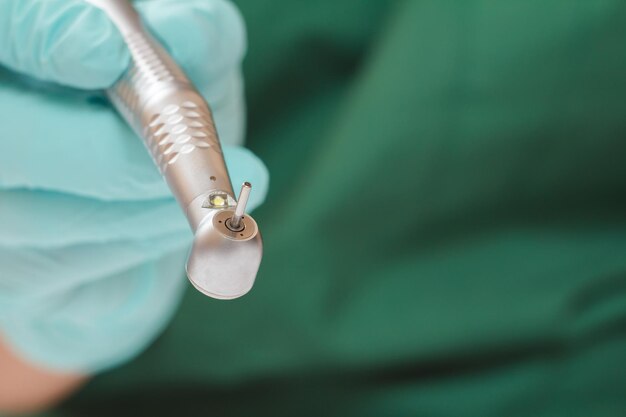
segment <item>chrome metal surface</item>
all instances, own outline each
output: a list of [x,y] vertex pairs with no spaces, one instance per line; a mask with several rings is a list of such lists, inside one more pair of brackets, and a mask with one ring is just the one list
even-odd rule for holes
[[234,213],[232,211],[224,210],[217,213],[213,218],[213,226],[225,237],[234,240],[242,241],[254,238],[258,233],[258,226],[252,217],[248,216],[242,216],[240,223],[240,227],[236,230],[229,226],[229,224]]
[[[166,51],[145,29],[138,14],[128,0],[85,0],[106,12],[123,36],[131,54],[131,65],[125,73],[107,92],[113,104],[141,138],[184,212],[195,235],[194,242],[187,264],[187,273],[192,284],[202,292],[215,298],[228,299],[235,298],[248,292],[254,282],[262,257],[262,241],[256,222],[249,216],[243,216],[248,195],[242,192],[243,204],[238,204],[235,215],[238,222],[243,222],[245,234],[255,231],[246,239],[232,238],[214,225],[213,218],[228,213],[229,218],[233,216],[234,193],[209,105]],[[216,195],[222,196],[223,206],[215,205]]]

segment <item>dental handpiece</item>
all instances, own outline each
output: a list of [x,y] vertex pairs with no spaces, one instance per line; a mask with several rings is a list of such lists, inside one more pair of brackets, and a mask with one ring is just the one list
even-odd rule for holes
[[194,234],[194,242],[187,261],[186,269],[189,280],[201,292],[213,298],[232,299],[246,294],[253,286],[261,261],[263,248],[261,235],[254,219],[244,212],[251,189],[250,183],[244,183],[237,201],[235,197],[210,108],[206,102],[173,59],[159,43],[144,27],[138,14],[128,0],[85,0],[104,11],[114,23],[124,38],[131,55],[131,64],[125,73],[106,93],[119,112],[141,138],[186,216]]

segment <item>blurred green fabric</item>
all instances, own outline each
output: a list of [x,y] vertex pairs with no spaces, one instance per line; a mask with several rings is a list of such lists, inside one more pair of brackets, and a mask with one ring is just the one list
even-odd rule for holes
[[224,302],[208,299],[189,288],[182,307],[167,332],[135,362],[96,378],[83,392],[47,416],[495,416],[622,416],[626,414],[626,9],[624,0],[431,1],[345,1],[237,0],[248,23],[250,46],[245,68],[249,108],[249,144],[269,165],[273,183],[267,202],[256,214],[266,242],[266,256],[254,291],[238,301]]

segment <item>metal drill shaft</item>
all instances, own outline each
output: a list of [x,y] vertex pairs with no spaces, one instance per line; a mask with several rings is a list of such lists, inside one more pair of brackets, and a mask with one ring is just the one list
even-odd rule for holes
[[234,214],[230,221],[230,227],[234,230],[240,230],[243,228],[242,221],[245,211],[251,190],[252,185],[248,182],[244,182],[242,186],[241,190],[235,210]]

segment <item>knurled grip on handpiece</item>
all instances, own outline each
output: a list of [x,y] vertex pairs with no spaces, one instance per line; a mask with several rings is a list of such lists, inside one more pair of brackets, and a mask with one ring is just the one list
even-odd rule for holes
[[262,241],[256,222],[247,214],[243,219],[242,230],[231,230],[227,225],[235,202],[233,190],[209,106],[170,55],[145,29],[138,14],[128,0],[85,0],[105,11],[123,36],[131,54],[131,63],[127,71],[107,92],[112,103],[141,138],[186,216],[195,235],[194,244],[187,265],[188,277],[201,292],[216,298],[236,298],[246,293],[253,285],[262,255]]

